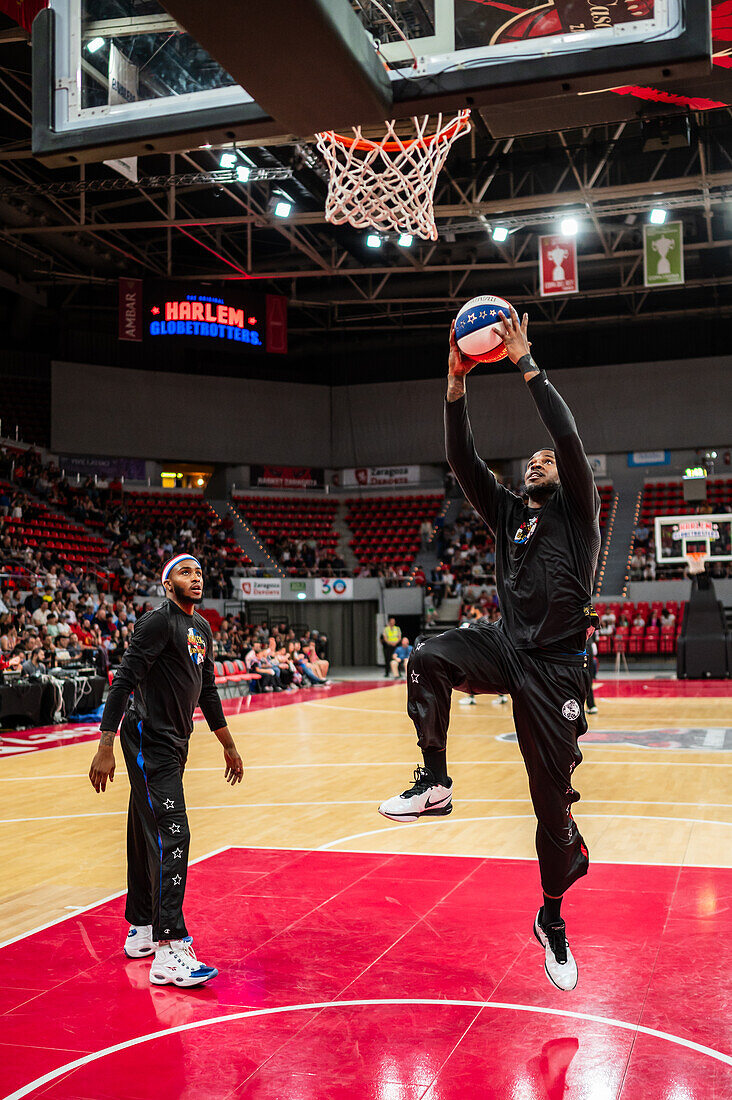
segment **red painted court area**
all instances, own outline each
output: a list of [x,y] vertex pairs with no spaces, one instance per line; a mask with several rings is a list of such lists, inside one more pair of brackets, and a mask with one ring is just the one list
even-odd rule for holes
[[573,993],[556,992],[543,975],[543,954],[530,933],[539,891],[534,862],[473,858],[229,848],[190,867],[185,914],[202,958],[220,967],[219,977],[197,991],[149,986],[146,962],[125,960],[122,896],[1,948],[0,1077],[3,1097],[42,1096],[54,1100],[235,1100],[377,1100],[713,1100],[732,1096],[732,1047],[729,1021],[732,963],[732,870],[632,865],[595,865],[565,902],[569,936],[580,967],[580,983]]

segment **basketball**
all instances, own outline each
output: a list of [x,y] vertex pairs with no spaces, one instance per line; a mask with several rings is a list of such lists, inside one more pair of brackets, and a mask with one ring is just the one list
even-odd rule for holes
[[492,295],[482,295],[469,300],[458,312],[455,323],[455,334],[458,346],[464,354],[480,362],[497,362],[508,354],[497,330],[502,318],[510,316],[510,305],[505,299]]

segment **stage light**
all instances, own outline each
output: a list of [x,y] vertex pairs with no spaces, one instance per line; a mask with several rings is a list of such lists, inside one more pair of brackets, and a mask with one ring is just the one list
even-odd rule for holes
[[369,234],[366,238],[366,244],[368,248],[377,249],[381,247],[382,243],[381,237],[377,234]]
[[507,228],[503,226],[495,226],[492,231],[492,239],[498,243],[502,243],[507,240],[509,233]]
[[228,150],[221,154],[220,161],[220,168],[231,169],[236,165],[237,157],[235,152]]
[[292,211],[292,204],[289,200],[281,199],[276,202],[274,209],[274,215],[279,218],[288,218]]
[[412,246],[413,240],[413,235],[408,233],[404,233],[399,236],[398,241],[399,246],[408,248]]
[[307,597],[305,592],[298,592],[296,595],[298,600],[305,600]]
[[236,172],[237,180],[243,183],[249,180],[251,173],[251,169],[248,165],[238,164],[236,167]]
[[88,52],[92,53],[96,53],[105,43],[105,39],[101,37],[94,37],[87,43],[87,47]]
[[653,208],[650,213],[650,222],[655,225],[661,225],[665,223],[667,216],[667,211],[663,208]]
[[577,221],[574,217],[565,217],[561,223],[561,231],[564,236],[573,236],[578,233],[579,225]]

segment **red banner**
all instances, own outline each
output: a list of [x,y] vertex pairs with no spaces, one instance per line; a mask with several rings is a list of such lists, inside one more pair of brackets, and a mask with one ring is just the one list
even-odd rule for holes
[[571,294],[578,292],[577,251],[575,238],[558,235],[549,235],[539,237],[540,290],[542,296],[550,296]]
[[266,299],[266,352],[276,354],[287,354],[287,297],[267,294]]
[[142,313],[143,307],[142,296],[143,280],[128,278],[119,278],[118,318],[118,339],[125,341],[142,341]]

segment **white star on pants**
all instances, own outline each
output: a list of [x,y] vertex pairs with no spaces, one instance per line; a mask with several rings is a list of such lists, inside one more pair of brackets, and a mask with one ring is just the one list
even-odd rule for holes
[[170,829],[171,833],[176,833],[180,832],[181,828],[180,824],[175,823],[170,826]]
[[166,799],[165,803],[164,801],[164,806],[166,809],[170,809],[174,808],[175,802],[171,799]]
[[181,848],[176,848],[173,852],[172,854],[174,859],[176,859],[181,858],[183,853]]
[[419,674],[414,671],[412,671],[411,676],[411,681],[415,684],[419,682]]
[[180,885],[182,881],[182,879],[180,875],[177,875],[173,876],[172,881],[173,885]]

